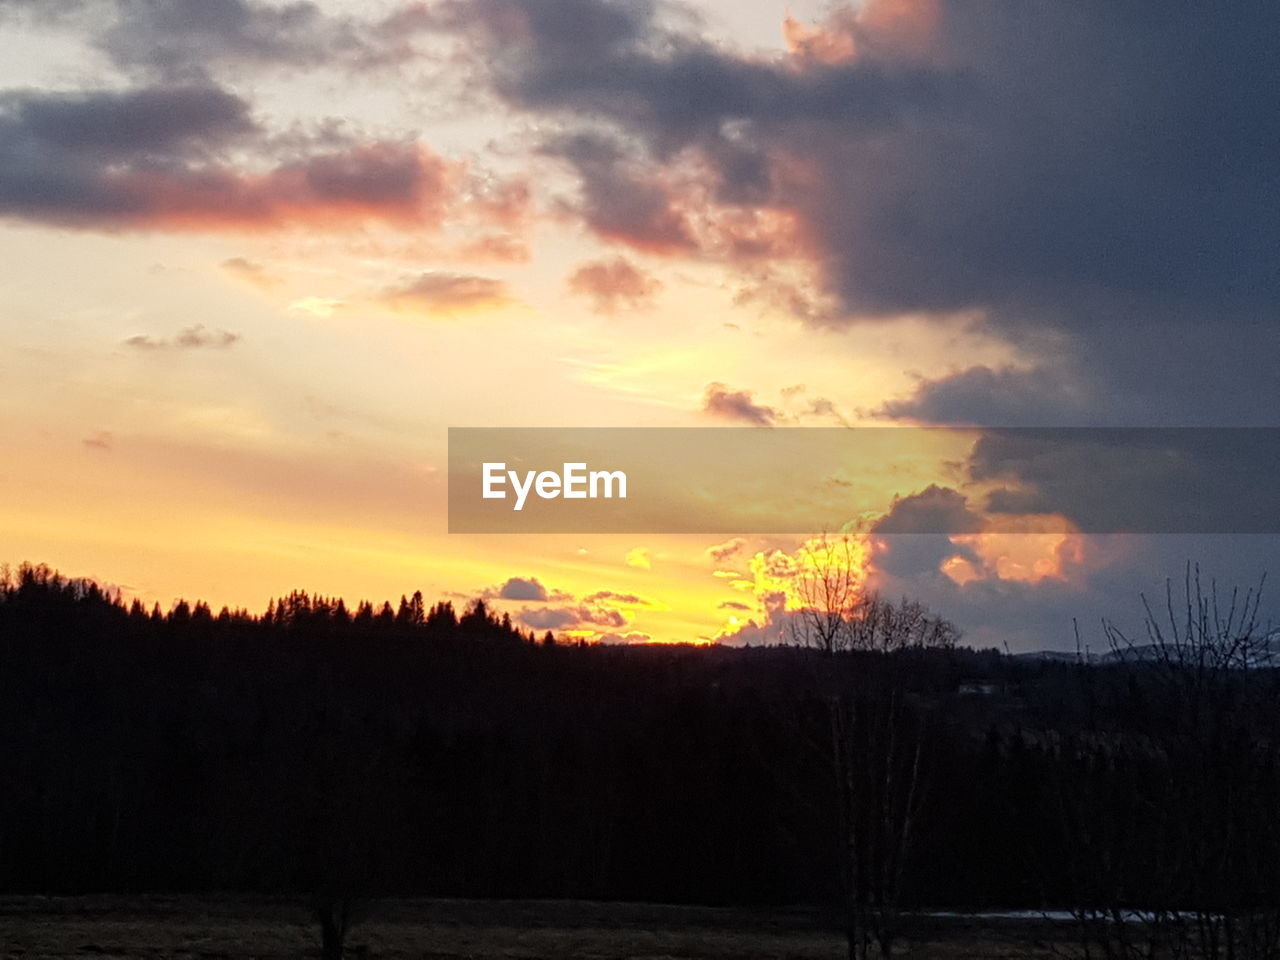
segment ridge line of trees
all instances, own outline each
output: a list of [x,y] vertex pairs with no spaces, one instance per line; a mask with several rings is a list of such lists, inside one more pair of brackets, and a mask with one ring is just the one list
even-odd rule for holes
[[451,600],[441,600],[427,607],[421,590],[402,596],[394,608],[389,600],[378,605],[363,599],[351,610],[343,598],[297,590],[270,600],[263,614],[256,615],[244,608],[223,607],[215,614],[207,601],[178,599],[164,612],[157,601],[149,611],[137,597],[126,604],[118,590],[106,588],[89,578],[68,578],[45,564],[22,563],[16,567],[0,564],[0,603],[31,618],[43,612],[80,610],[85,616],[125,618],[134,623],[166,624],[179,627],[207,625],[254,625],[303,630],[342,630],[348,628],[413,630],[420,628],[429,633],[456,632],[492,640],[555,643],[554,632],[546,631],[539,639],[532,629],[521,629],[506,612],[498,614],[481,598],[472,599],[460,613]]

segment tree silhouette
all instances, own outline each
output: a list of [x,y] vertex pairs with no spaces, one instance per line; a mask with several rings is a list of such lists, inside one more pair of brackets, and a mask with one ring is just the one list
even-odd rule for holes
[[850,960],[868,957],[874,947],[882,957],[890,957],[899,932],[899,903],[928,783],[928,720],[910,695],[907,656],[912,651],[953,648],[960,634],[951,622],[932,616],[924,605],[904,598],[896,605],[865,589],[859,548],[848,534],[834,540],[823,534],[803,549],[794,581],[800,604],[788,623],[793,642],[820,652],[828,690],[829,751],[837,813],[837,841],[845,899],[845,925]]

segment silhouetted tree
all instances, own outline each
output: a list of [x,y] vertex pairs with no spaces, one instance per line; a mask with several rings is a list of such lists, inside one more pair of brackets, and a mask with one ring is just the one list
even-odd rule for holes
[[[951,622],[932,616],[923,604],[905,599],[895,605],[865,590],[860,548],[848,534],[834,541],[824,534],[801,550],[794,581],[801,605],[789,615],[793,641],[823,653],[822,669],[828,671],[829,753],[835,789],[841,872],[845,893],[846,935],[850,960],[868,957],[874,946],[882,957],[890,957],[899,931],[899,903],[927,786],[928,719],[910,695],[902,656],[911,651],[953,647],[960,633]],[[850,654],[872,655],[857,661],[858,677],[849,675],[855,667]]]

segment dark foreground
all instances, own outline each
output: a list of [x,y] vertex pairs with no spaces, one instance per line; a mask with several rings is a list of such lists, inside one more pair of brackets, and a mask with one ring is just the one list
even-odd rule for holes
[[[573,960],[677,960],[779,959],[834,960],[847,956],[843,936],[808,913],[580,902],[401,900],[374,903],[352,932],[346,956],[378,958]],[[303,902],[280,898],[124,896],[0,897],[0,958],[179,958],[183,960],[224,960],[319,957],[319,932]],[[1044,920],[917,918],[899,956],[923,959],[1071,957],[1070,931]]]

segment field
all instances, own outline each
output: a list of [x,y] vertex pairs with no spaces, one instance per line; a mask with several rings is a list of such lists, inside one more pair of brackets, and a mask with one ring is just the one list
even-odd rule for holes
[[[746,960],[836,960],[846,955],[841,935],[804,913],[577,902],[398,900],[370,904],[348,940],[348,957],[386,958],[564,960]],[[0,897],[0,958],[55,960],[94,958],[179,958],[183,960],[227,960],[319,957],[319,935],[304,904],[294,900],[244,897]],[[921,960],[965,960],[983,958],[1034,958],[1063,956],[1065,943],[1053,941],[1069,933],[1042,921],[946,917],[917,919],[900,955]]]

